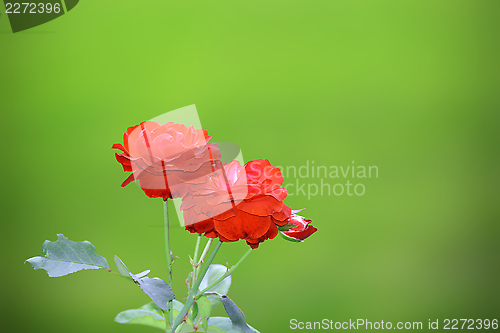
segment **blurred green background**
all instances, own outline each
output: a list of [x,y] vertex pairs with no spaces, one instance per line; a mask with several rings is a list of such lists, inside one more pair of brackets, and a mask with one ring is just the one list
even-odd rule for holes
[[[363,196],[291,195],[284,202],[293,208],[309,207],[304,213],[319,230],[303,244],[289,243],[279,238],[263,243],[234,274],[229,296],[243,309],[250,324],[263,332],[287,332],[292,318],[302,321],[365,319],[372,321],[420,321],[468,318],[500,319],[499,168],[500,1],[423,0],[415,1],[329,0],[81,1],[70,13],[38,27],[12,35],[6,15],[0,17],[0,95],[2,155],[2,241],[1,308],[2,326],[6,332],[156,332],[153,328],[113,323],[116,313],[148,303],[148,298],[136,286],[102,271],[86,271],[60,278],[48,278],[44,271],[35,271],[22,261],[39,254],[42,242],[61,233],[74,240],[90,240],[109,261],[117,253],[135,273],[150,268],[152,276],[166,277],[163,240],[161,199],[148,199],[137,186],[119,187],[127,175],[115,160],[111,145],[120,142],[125,128],[183,106],[196,104],[202,123],[216,140],[238,143],[245,159],[268,158],[274,165],[299,167],[309,161],[326,166],[377,165],[380,177],[361,180],[367,191]],[[188,256],[192,254],[195,236],[175,227],[172,238],[174,253],[180,257],[174,264],[174,290],[179,300],[187,296],[184,281],[189,270]],[[216,262],[234,264],[248,247],[243,242],[224,245]],[[342,179],[325,179],[331,184],[346,182]],[[320,178],[308,178],[305,183],[320,183]],[[220,305],[215,314],[225,314]]]

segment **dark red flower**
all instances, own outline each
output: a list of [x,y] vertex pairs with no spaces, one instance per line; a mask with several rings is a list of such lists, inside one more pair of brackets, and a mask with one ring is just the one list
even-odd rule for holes
[[299,211],[293,211],[293,212],[287,222],[288,225],[296,225],[290,229],[286,231],[280,231],[285,239],[293,241],[302,241],[310,236],[318,230],[318,229],[309,224],[313,221],[308,220],[303,217],[294,213]]
[[205,182],[191,186],[183,200],[181,208],[184,212],[186,229],[194,233],[202,233],[211,238],[217,237],[224,242],[233,242],[243,238],[253,248],[257,248],[259,243],[265,240],[274,238],[278,233],[278,226],[284,226],[291,214],[291,209],[282,203],[287,194],[286,190],[282,188],[283,178],[279,169],[273,166],[266,160],[249,161],[245,166],[241,166],[239,162],[234,161],[218,168],[215,172],[205,178]]
[[195,129],[191,126],[187,127],[181,124],[169,122],[162,125],[152,121],[145,121],[138,125],[128,128],[123,137],[123,144],[114,144],[112,148],[119,149],[124,153],[115,154],[117,161],[121,163],[124,170],[133,173],[123,182],[122,188],[134,180],[138,180],[143,191],[151,198],[161,197],[165,200],[174,197],[183,197],[186,193],[186,183],[196,183],[198,179],[214,171],[215,161],[221,158],[217,144],[209,143],[210,137],[205,129]]

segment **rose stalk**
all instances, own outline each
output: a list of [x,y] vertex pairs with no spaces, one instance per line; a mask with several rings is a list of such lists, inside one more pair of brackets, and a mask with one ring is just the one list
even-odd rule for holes
[[[172,286],[173,279],[172,274],[172,263],[173,259],[172,252],[170,249],[170,230],[169,221],[168,202],[166,198],[163,202],[164,202],[164,224],[165,244],[166,258],[167,262],[168,274],[168,284],[171,288]],[[165,319],[168,323],[172,324],[173,319],[172,317],[173,311],[171,311],[173,303],[171,299],[168,304],[169,311],[167,311]]]
[[186,315],[193,305],[198,288],[210,265],[213,261],[218,251],[222,244],[222,241],[218,241],[216,245],[209,258],[207,262],[203,267],[203,269],[199,277],[193,285],[188,297],[184,306],[180,312],[173,321],[171,333],[175,332],[175,330],[181,323]]

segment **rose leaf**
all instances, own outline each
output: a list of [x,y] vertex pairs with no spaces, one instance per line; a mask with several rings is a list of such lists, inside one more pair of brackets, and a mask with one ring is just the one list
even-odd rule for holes
[[[202,280],[198,290],[203,290],[207,287],[212,283],[225,274],[228,270],[226,266],[218,264],[212,264],[209,268],[206,274]],[[225,295],[228,291],[230,287],[231,283],[231,276],[228,276],[218,284],[208,290],[206,293],[213,292]],[[215,295],[207,295],[211,303],[212,308],[216,306],[221,302],[219,296]]]
[[[240,333],[244,332],[243,330],[239,328],[234,325],[233,324],[230,318],[224,317],[211,317],[208,321],[209,326],[207,332],[210,332],[211,327],[216,327],[227,333]],[[249,326],[251,330],[250,332],[256,333],[260,333],[257,330],[252,327]]]
[[42,248],[43,256],[34,257],[27,260],[35,270],[44,269],[50,277],[59,277],[85,269],[100,269],[109,270],[109,266],[105,258],[97,254],[95,247],[90,242],[86,241],[73,242],[62,234],[58,234],[58,241],[52,242],[47,240],[43,243]]
[[172,290],[168,284],[161,279],[156,277],[152,278],[145,277],[137,280],[142,291],[151,298],[156,305],[162,309],[166,311],[168,310],[168,305],[167,303],[175,298],[174,294]]
[[226,295],[222,295],[220,298],[222,302],[226,312],[228,315],[233,325],[238,328],[245,333],[251,333],[253,332],[246,323],[246,319],[241,309]]
[[120,312],[115,318],[115,322],[126,324],[137,324],[149,326],[158,328],[164,331],[166,328],[166,322],[164,317],[159,313],[155,311],[146,310],[142,309],[134,309]]
[[198,314],[199,316],[202,320],[203,327],[206,332],[208,325],[208,319],[210,316],[212,308],[211,303],[207,296],[203,295],[202,296],[198,298],[195,304],[197,305],[198,310]]
[[[165,328],[170,329],[170,325],[166,323],[164,316],[163,316],[161,308],[157,306],[154,302],[150,302],[137,309],[123,311],[118,314],[115,319],[116,322],[126,324],[137,324],[149,326],[158,328],[165,331]],[[183,304],[177,300],[173,300],[173,315],[174,317],[179,313],[183,306]]]

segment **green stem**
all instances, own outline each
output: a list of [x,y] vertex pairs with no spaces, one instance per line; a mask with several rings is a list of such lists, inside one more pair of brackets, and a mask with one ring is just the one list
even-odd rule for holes
[[193,284],[196,279],[197,268],[199,251],[200,247],[201,240],[202,234],[198,234],[197,240],[195,248],[194,256],[192,264],[193,270],[191,280],[191,285]]
[[172,257],[170,249],[169,225],[168,203],[167,200],[164,200],[164,217],[165,239],[165,248],[167,260],[168,272],[168,283],[171,288],[172,285]]
[[[167,261],[168,273],[168,284],[172,289],[172,255],[170,249],[169,225],[169,224],[168,201],[164,199],[164,218],[165,240],[165,248]],[[168,305],[169,305],[168,318],[166,318],[168,322],[172,323],[172,310],[173,302],[169,300]]]
[[201,266],[211,246],[214,239],[212,238],[210,238],[206,244],[201,256],[199,260],[196,264],[196,275],[198,275],[198,273],[201,268]]
[[252,251],[254,249],[250,248],[241,258],[237,263],[233,266],[223,275],[215,281],[208,286],[203,290],[197,293],[196,297],[202,295],[210,289],[219,283],[227,277],[231,275],[234,270],[239,266]]
[[202,271],[198,278],[193,285],[185,304],[180,312],[173,321],[171,333],[175,332],[176,328],[181,324],[189,310],[194,303],[196,294],[200,284],[203,278],[207,272],[210,265],[213,261],[219,248],[221,247],[222,241],[219,241],[216,245],[209,258],[204,266]]

